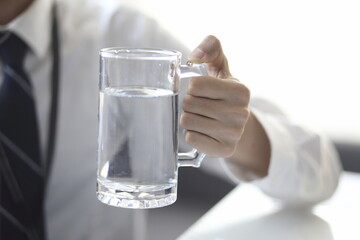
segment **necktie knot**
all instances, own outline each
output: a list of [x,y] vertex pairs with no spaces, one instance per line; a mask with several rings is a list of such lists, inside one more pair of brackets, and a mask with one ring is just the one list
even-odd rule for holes
[[5,33],[0,34],[0,58],[4,65],[15,66],[22,66],[24,61],[25,56],[28,49],[27,45],[18,37],[13,33],[9,32],[5,32]]

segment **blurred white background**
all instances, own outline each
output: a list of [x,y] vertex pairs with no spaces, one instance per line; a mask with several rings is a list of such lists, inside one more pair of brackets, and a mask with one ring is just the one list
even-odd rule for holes
[[290,117],[310,127],[324,132],[337,141],[356,143],[360,143],[360,83],[360,0],[304,0],[300,1],[282,0],[251,0],[245,1],[223,0],[219,1],[205,0],[184,0],[180,1],[162,0],[124,0],[127,4],[137,7],[156,19],[192,50],[205,36],[211,34],[217,36],[221,41],[230,64],[232,74],[250,87],[253,95],[263,96],[271,100],[281,107]]

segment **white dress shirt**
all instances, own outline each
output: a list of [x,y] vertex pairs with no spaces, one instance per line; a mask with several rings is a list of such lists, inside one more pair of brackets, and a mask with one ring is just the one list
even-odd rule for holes
[[[109,207],[99,202],[95,195],[96,173],[97,126],[99,58],[98,53],[101,48],[114,46],[131,47],[152,47],[176,49],[186,53],[186,49],[165,32],[152,20],[119,4],[118,1],[63,0],[57,2],[57,16],[59,28],[61,48],[61,62],[59,108],[55,153],[53,167],[47,191],[46,203],[47,231],[50,240],[65,239],[77,240],[84,239],[131,239],[132,210]],[[234,181],[251,180],[271,196],[293,203],[311,203],[323,200],[331,196],[336,187],[341,168],[337,154],[332,145],[323,136],[302,128],[288,120],[269,103],[258,99],[251,99],[251,109],[262,124],[271,142],[271,162],[268,176],[262,179],[258,179],[245,170],[240,169],[223,160],[205,160],[202,167],[222,175],[225,171]],[[48,118],[50,105],[50,72],[52,61],[50,44],[51,40],[51,0],[36,0],[27,10],[4,28],[14,31],[28,43],[32,50],[26,60],[26,66],[31,77],[36,99],[41,134],[41,144],[44,153],[47,145]],[[216,161],[225,167],[219,169],[216,165]]]

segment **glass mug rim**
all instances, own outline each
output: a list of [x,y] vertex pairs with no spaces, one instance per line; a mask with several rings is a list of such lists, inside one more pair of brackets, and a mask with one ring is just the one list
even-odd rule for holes
[[100,55],[101,57],[110,58],[120,59],[133,60],[158,60],[160,59],[165,60],[169,60],[180,57],[182,55],[180,51],[170,49],[154,48],[138,48],[116,47],[110,47],[108,48],[104,48],[100,50]]

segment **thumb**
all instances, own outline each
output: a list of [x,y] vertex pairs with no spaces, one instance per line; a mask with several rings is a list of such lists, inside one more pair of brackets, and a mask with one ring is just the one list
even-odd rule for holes
[[209,35],[205,39],[188,55],[188,61],[196,63],[207,63],[207,67],[208,73],[212,76],[220,78],[226,78],[231,77],[231,75],[226,57],[223,52],[220,41],[214,36]]

